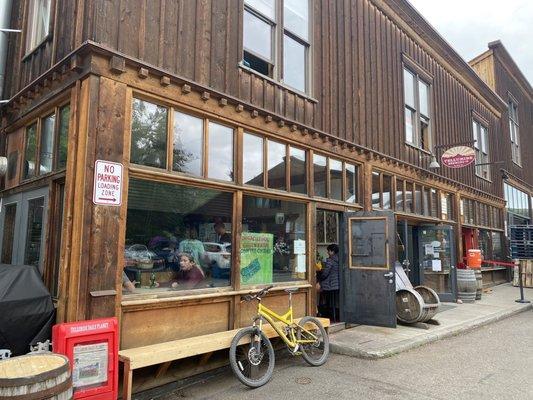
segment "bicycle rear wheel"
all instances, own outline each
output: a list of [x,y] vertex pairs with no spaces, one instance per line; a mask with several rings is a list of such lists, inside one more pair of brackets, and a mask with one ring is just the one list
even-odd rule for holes
[[272,377],[275,361],[274,351],[271,343],[266,335],[255,327],[249,327],[241,330],[237,333],[231,342],[229,356],[230,364],[234,374],[240,382],[250,387],[255,388],[259,387],[267,383]]
[[300,320],[297,330],[297,340],[312,340],[312,343],[300,343],[300,349],[302,353],[302,356],[307,363],[313,366],[321,366],[326,362],[329,355],[329,338],[327,333],[318,319],[309,316],[306,316]]

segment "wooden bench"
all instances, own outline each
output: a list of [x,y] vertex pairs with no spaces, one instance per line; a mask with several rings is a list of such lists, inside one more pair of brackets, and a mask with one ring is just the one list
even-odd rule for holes
[[[215,351],[221,350],[229,348],[232,340],[235,335],[241,328],[233,330],[214,333],[185,339],[181,339],[157,344],[140,347],[119,351],[119,361],[124,364],[123,390],[122,400],[131,400],[133,371],[136,369],[159,364],[163,364],[158,373],[158,375],[165,373],[172,361],[186,358],[202,354],[209,354]],[[264,333],[270,338],[278,336],[276,332],[268,323],[263,328]],[[322,324],[327,329],[330,324],[329,319],[325,318],[318,318]],[[297,318],[295,322],[300,321]]]

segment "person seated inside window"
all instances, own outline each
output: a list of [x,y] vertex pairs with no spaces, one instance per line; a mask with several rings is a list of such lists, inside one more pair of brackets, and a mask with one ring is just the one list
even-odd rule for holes
[[182,253],[179,255],[180,269],[177,275],[178,281],[173,283],[172,287],[176,289],[190,289],[200,287],[202,282],[205,280],[205,275],[202,269],[196,262],[194,258],[191,254],[187,253]]

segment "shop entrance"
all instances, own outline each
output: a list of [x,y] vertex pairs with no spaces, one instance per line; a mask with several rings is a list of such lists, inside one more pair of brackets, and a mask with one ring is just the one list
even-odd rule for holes
[[48,187],[21,193],[6,197],[3,200],[2,208],[0,216],[0,263],[7,264],[21,265],[23,264],[37,266],[42,274],[43,272],[44,239],[46,222],[46,211],[48,207]]
[[[340,270],[337,279],[332,276],[324,277],[323,270],[327,260],[330,256],[328,249],[338,250],[336,261],[338,266],[342,271],[342,244],[340,240],[340,226],[343,213],[337,211],[321,209],[317,209],[316,214],[316,224],[315,237],[316,243],[317,281],[322,286],[317,298],[317,304],[319,315],[329,318],[334,322],[340,320],[339,290],[334,291],[322,290],[332,285],[339,284]],[[326,279],[328,281],[320,283],[322,279]]]
[[421,223],[417,224],[403,220],[398,222],[398,259],[404,267],[413,285],[422,285],[430,287],[437,292],[441,301],[456,301],[456,265],[455,242],[453,235],[453,227],[446,225],[425,225]]
[[344,213],[341,231],[344,237],[344,253],[341,271],[341,317],[346,323],[373,325],[391,327],[396,327],[395,281],[394,264],[396,257],[396,227],[394,214],[390,211],[380,211],[362,212]]

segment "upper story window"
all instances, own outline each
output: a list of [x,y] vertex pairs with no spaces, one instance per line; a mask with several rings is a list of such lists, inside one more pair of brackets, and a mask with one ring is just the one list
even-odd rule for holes
[[264,75],[283,82],[289,86],[301,92],[308,92],[309,80],[309,8],[309,0],[245,0],[243,19],[243,64],[248,67]]
[[512,152],[512,160],[517,164],[521,165],[520,147],[519,128],[518,115],[517,104],[512,100],[510,100],[508,108],[509,112],[509,120],[510,136]]
[[488,165],[489,161],[488,138],[488,131],[486,127],[479,122],[473,119],[473,132],[474,146],[476,157],[476,164],[484,164],[482,165],[476,165],[475,170],[476,175],[485,179],[490,180],[490,165]]
[[421,79],[419,75],[404,67],[404,89],[405,133],[405,139],[407,143],[414,146],[427,151],[431,151],[432,143],[430,124],[430,85]]
[[38,46],[49,34],[51,9],[51,0],[30,0],[29,3],[26,38],[26,53],[30,52]]

